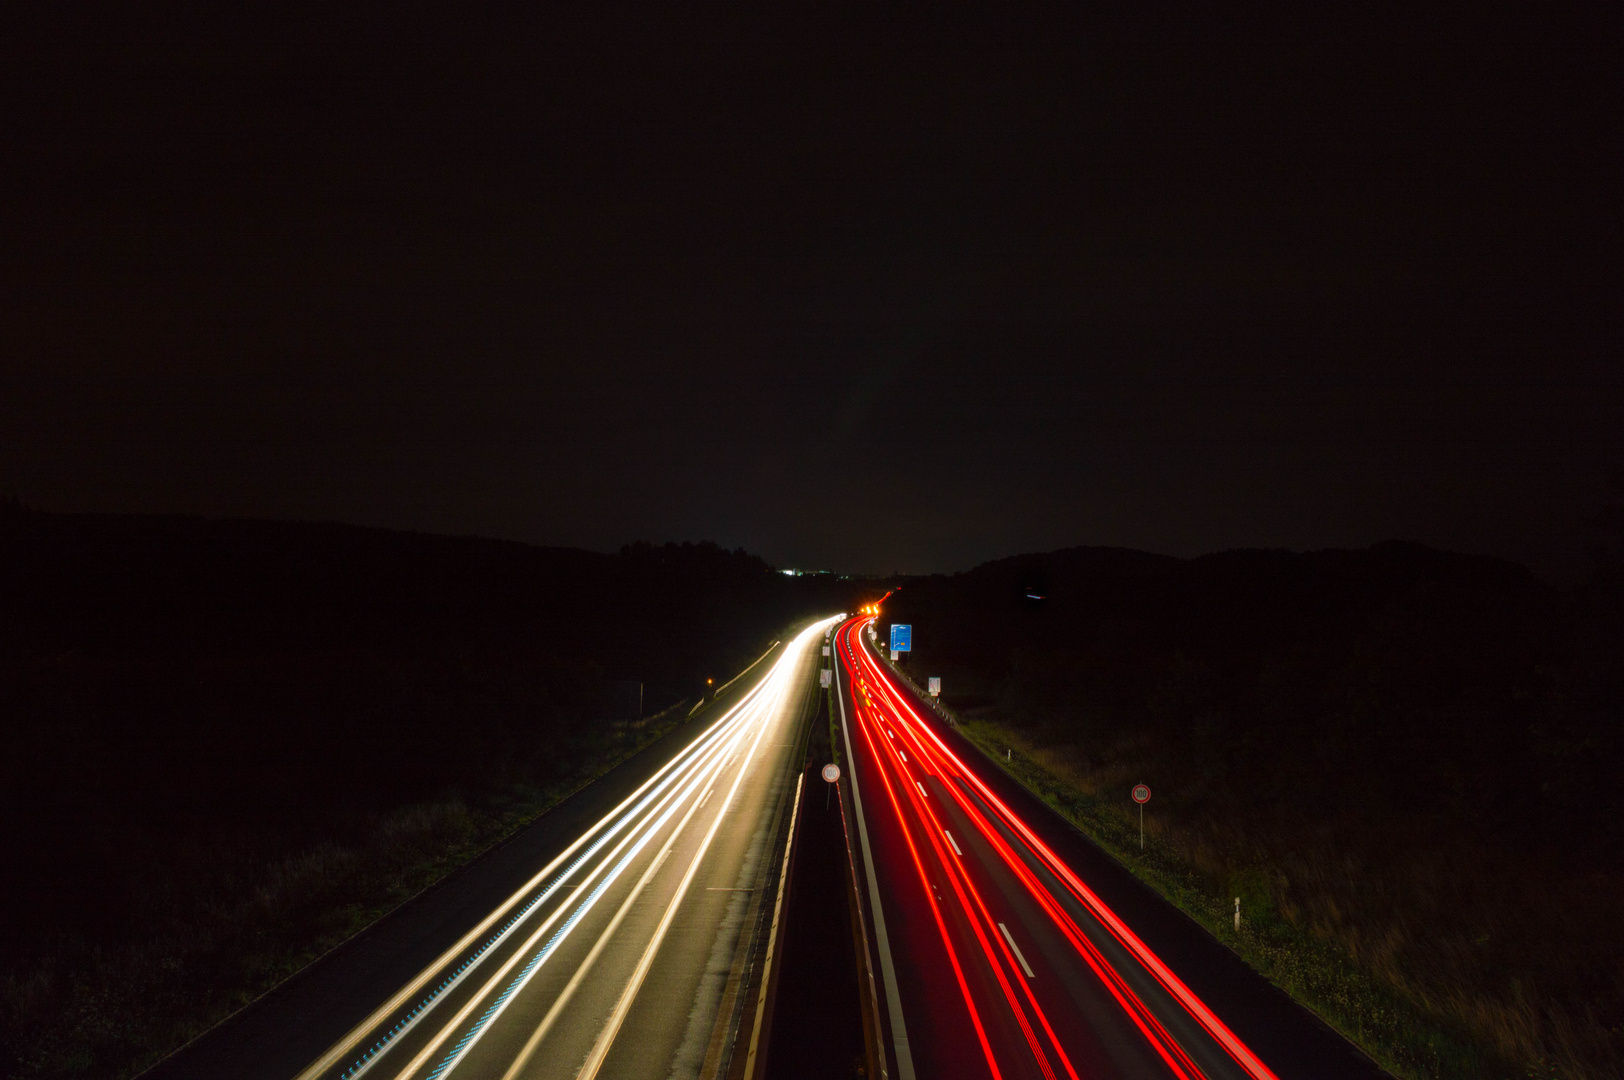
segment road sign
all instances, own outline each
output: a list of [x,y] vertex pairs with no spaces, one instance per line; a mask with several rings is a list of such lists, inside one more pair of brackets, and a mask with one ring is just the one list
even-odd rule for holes
[[930,696],[939,698],[941,689],[941,681],[940,677],[929,677],[927,690]]
[[892,624],[890,628],[890,646],[893,652],[911,651],[911,624]]
[[830,669],[824,669],[820,671],[820,687],[826,689],[831,686],[832,672]]
[[830,646],[826,644],[822,646],[821,655],[826,657],[830,655]]
[[835,783],[839,778],[841,774],[841,770],[837,764],[831,763],[824,766],[821,772],[822,777],[826,782]]
[[1138,784],[1132,790],[1132,798],[1138,803],[1143,804],[1149,801],[1151,797],[1151,790],[1145,784]]

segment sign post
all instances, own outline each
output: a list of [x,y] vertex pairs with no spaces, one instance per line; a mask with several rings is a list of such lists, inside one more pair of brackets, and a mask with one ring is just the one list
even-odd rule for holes
[[1147,785],[1141,783],[1133,787],[1131,795],[1134,801],[1139,804],[1140,815],[1140,845],[1142,852],[1144,848],[1144,832],[1143,828],[1144,816],[1144,805],[1151,798],[1151,791]]

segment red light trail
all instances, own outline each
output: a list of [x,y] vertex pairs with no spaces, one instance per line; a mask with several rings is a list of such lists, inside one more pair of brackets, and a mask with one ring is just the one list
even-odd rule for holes
[[[1127,1024],[1117,1027],[1135,1033],[1152,1055],[1137,1057],[1155,1073],[1187,1080],[1216,1075],[1276,1080],[1275,1075],[1030,828],[942,740],[854,632],[872,620],[859,616],[842,625],[836,637],[861,746],[884,791],[907,852],[906,862],[931,911],[934,927],[991,1076],[1030,1075],[1081,1080],[1065,1041],[1095,1042],[1089,1025],[1099,1026],[1101,1010],[1079,1007],[1076,972],[1088,971]],[[988,877],[999,872],[1018,884],[1020,899],[1035,907],[1072,950],[1069,958],[1055,949],[1037,959],[1057,973],[1037,990],[1037,978],[994,908],[1011,901],[1008,887]],[[950,836],[949,806],[970,824],[986,857]],[[936,878],[945,879],[956,910],[938,893]],[[1146,1069],[1118,1063],[1118,1070],[1137,1075]],[[1098,1044],[1120,1045],[1121,1038],[1105,1035]],[[1068,902],[1087,914],[1081,921],[1067,908]],[[933,957],[914,957],[914,963],[928,966]],[[981,966],[968,967],[978,952]]]

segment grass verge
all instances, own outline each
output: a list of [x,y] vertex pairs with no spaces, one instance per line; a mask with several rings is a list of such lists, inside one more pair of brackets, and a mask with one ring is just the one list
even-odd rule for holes
[[28,970],[0,972],[0,1027],[7,1045],[6,1075],[26,1080],[133,1076],[211,1028],[428,888],[534,822],[539,816],[678,726],[688,715],[686,702],[642,722],[607,729],[568,774],[541,781],[517,781],[497,790],[447,796],[337,823],[333,838],[275,858],[257,858],[225,839],[188,851],[184,861],[153,874],[140,907],[144,930],[114,947],[65,938]]
[[[1306,928],[1276,915],[1266,893],[1244,880],[1218,883],[1191,860],[1153,817],[1141,852],[1137,816],[1125,806],[1091,793],[1064,751],[1037,746],[1019,731],[984,717],[959,719],[957,729],[1009,774],[1073,824],[1121,864],[1194,919],[1251,965],[1354,1042],[1385,1068],[1406,1080],[1478,1080],[1559,1077],[1559,1069],[1518,1067],[1354,963],[1342,950],[1313,936]],[[1233,898],[1242,893],[1243,917],[1239,933],[1233,925]]]

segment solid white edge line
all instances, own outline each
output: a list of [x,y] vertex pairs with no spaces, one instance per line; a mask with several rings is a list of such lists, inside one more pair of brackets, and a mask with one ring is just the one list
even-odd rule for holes
[[865,867],[881,968],[891,1022],[899,1077],[903,1080],[915,1080],[915,1076],[900,999],[894,964],[889,947],[888,937],[866,825],[866,821],[858,783],[847,714],[844,704],[844,695],[839,692],[839,676],[837,672],[835,685],[837,701],[840,707],[842,734],[845,742],[861,848]]
[[771,981],[772,963],[781,914],[787,875],[798,816],[798,808],[805,777],[804,771],[797,779],[788,839],[780,876],[765,959],[758,992],[758,1003],[747,1054],[744,1074],[746,1078],[754,1077],[760,1037]]
[[1030,979],[1034,979],[1035,975],[1015,941],[1004,923],[999,921],[998,925],[1005,939],[1010,946],[1026,975]]

